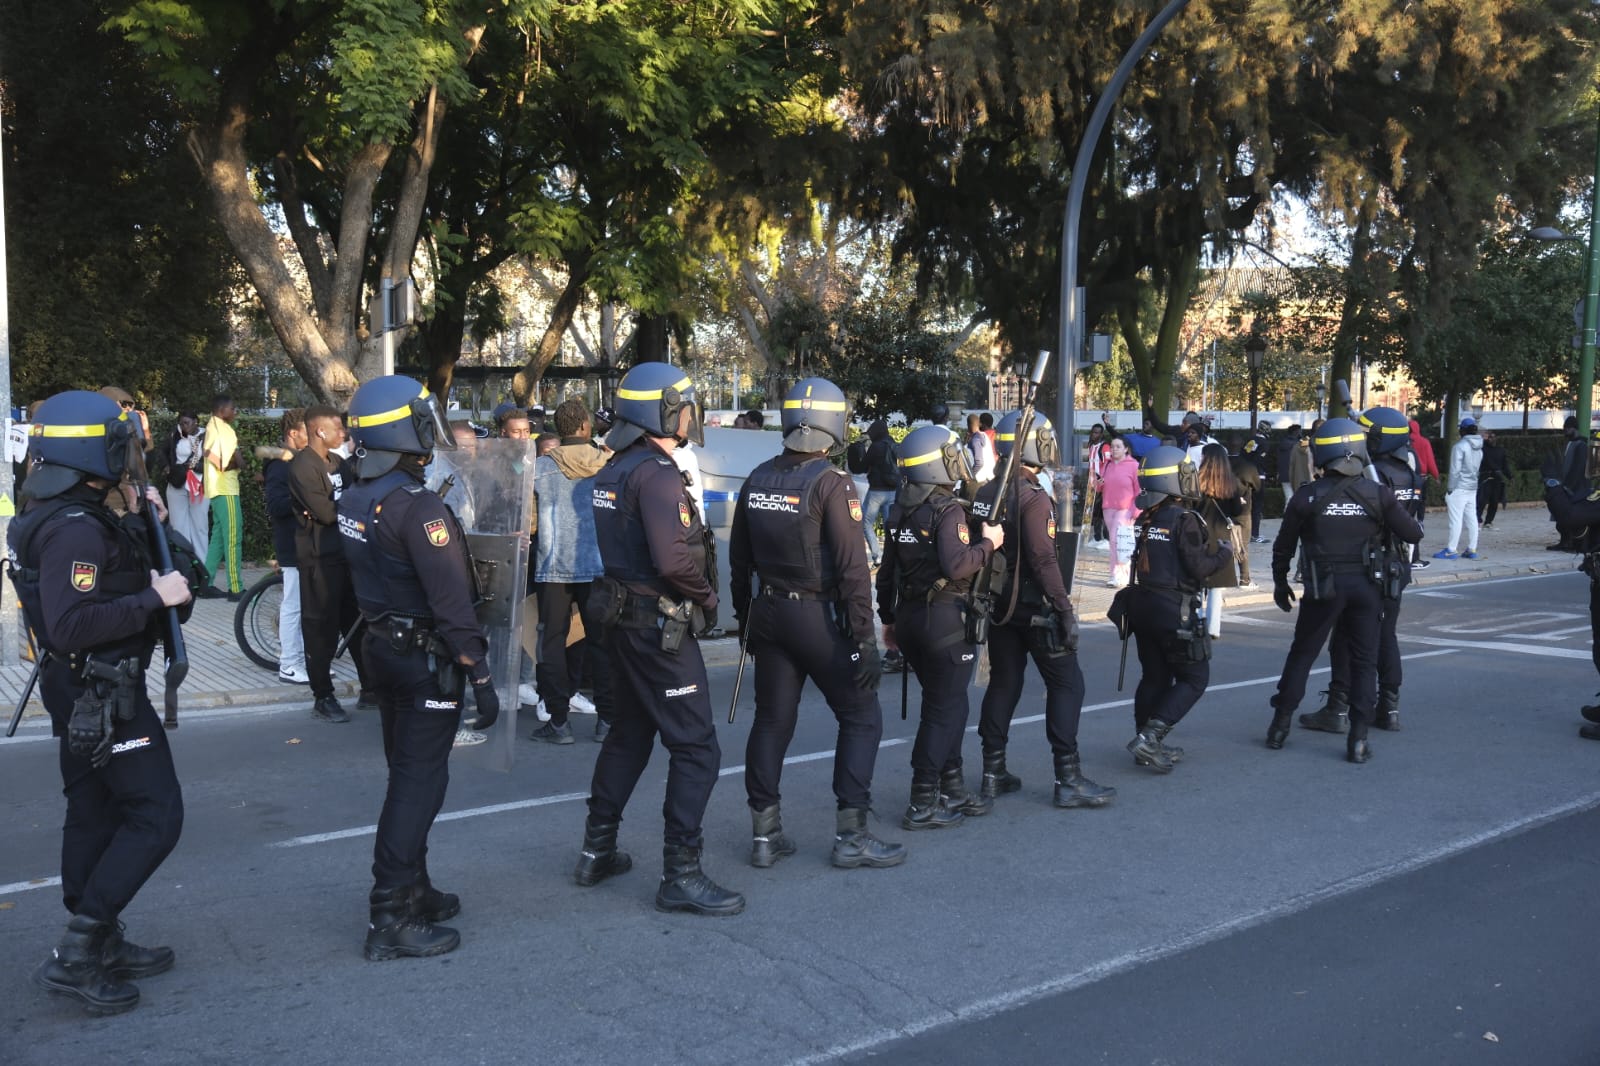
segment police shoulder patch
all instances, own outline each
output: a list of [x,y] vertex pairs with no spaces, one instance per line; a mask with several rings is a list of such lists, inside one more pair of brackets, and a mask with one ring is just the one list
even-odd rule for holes
[[436,547],[442,547],[448,545],[450,536],[446,522],[442,519],[434,519],[424,523],[423,529],[432,545]]
[[691,523],[691,517],[688,505],[684,502],[679,502],[678,507],[678,514],[681,525],[687,529]]
[[965,523],[959,523],[957,529],[957,534],[958,538],[963,545],[970,544],[970,536],[968,528]]
[[1056,525],[1053,516],[1047,518],[1047,524],[1046,528],[1047,536],[1052,539],[1056,536]]
[[72,587],[77,591],[85,593],[92,591],[95,587],[97,582],[97,565],[89,562],[74,561],[72,565],[71,578]]
[[862,509],[859,500],[853,498],[848,501],[848,509],[851,519],[860,523],[863,519]]

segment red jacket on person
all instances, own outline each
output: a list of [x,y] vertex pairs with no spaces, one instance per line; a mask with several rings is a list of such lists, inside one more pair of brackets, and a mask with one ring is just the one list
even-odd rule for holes
[[1417,463],[1417,473],[1439,479],[1440,475],[1431,443],[1424,437],[1416,420],[1412,418],[1409,422],[1411,444]]

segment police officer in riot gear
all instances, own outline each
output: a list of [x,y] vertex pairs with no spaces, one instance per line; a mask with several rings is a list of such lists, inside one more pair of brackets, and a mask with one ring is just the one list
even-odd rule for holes
[[617,454],[595,477],[593,489],[597,537],[606,573],[592,587],[587,626],[606,634],[618,675],[617,716],[599,754],[593,775],[582,852],[575,873],[577,884],[588,887],[631,868],[631,858],[615,846],[623,810],[648,761],[657,735],[670,755],[664,812],[663,874],[655,899],[658,909],[724,916],[742,912],[744,897],[717,884],[701,871],[702,819],[720,768],[720,750],[713,722],[707,674],[695,634],[714,622],[717,597],[711,582],[709,536],[671,452],[690,441],[703,445],[694,385],[679,369],[652,361],[631,368],[617,389],[616,422],[606,442]]
[[[143,676],[160,635],[163,609],[189,603],[190,587],[180,572],[157,575],[146,541],[145,519],[135,513],[120,517],[106,507],[107,492],[121,481],[140,444],[134,422],[116,401],[95,393],[71,390],[47,399],[38,409],[30,430],[28,471],[20,516],[10,523],[11,576],[44,658],[40,671],[42,697],[60,744],[59,758],[67,809],[63,832],[61,877],[63,901],[72,918],[55,952],[34,973],[34,982],[48,991],[78,998],[93,1014],[115,1014],[137,1006],[140,991],[126,979],[153,976],[171,968],[176,958],[170,948],[143,948],[124,939],[120,915],[178,842],[183,820],[182,796],[163,725],[147,697]],[[153,489],[139,505],[160,507]]]
[[475,578],[463,528],[443,500],[424,486],[424,470],[435,449],[453,450],[457,445],[436,398],[411,378],[389,375],[364,384],[353,396],[349,412],[350,435],[355,448],[357,482],[338,500],[338,526],[357,601],[366,624],[363,649],[379,705],[389,781],[375,839],[369,927],[363,952],[369,960],[440,955],[459,946],[459,933],[440,924],[460,911],[459,897],[432,887],[427,864],[427,838],[448,789],[448,758],[461,721],[465,684],[473,685],[477,717],[469,728],[485,729],[498,718],[499,706],[487,659],[487,640],[474,612]]
[[[1046,729],[1055,767],[1054,803],[1063,808],[1104,806],[1115,797],[1115,789],[1100,786],[1082,775],[1077,739],[1085,686],[1077,658],[1079,625],[1056,558],[1053,502],[1038,482],[1040,469],[1057,463],[1058,449],[1050,422],[1036,415],[1020,449],[1020,463],[1008,493],[1003,522],[1006,583],[999,588],[988,638],[991,678],[983,699],[978,730],[983,750],[982,796],[991,798],[1020,789],[1022,781],[1006,768],[1006,751],[1011,720],[1022,691],[1027,660],[1031,657],[1046,685]],[[1016,449],[1022,411],[1012,411],[997,424],[997,452],[1004,459]],[[974,518],[983,519],[996,514],[998,479],[980,488],[972,509]]]
[[909,804],[901,824],[908,830],[941,828],[961,823],[963,817],[988,814],[993,801],[965,789],[960,747],[968,718],[967,688],[975,665],[976,647],[967,634],[963,607],[973,578],[1005,541],[1001,527],[984,524],[982,537],[973,543],[963,506],[951,489],[973,475],[958,437],[942,424],[915,429],[901,442],[899,464],[905,478],[886,522],[889,536],[876,584],[880,620],[891,627],[909,667],[916,673],[921,689],[921,718],[912,751],[913,778]]
[[1295,551],[1301,550],[1305,602],[1296,619],[1295,633],[1272,704],[1275,712],[1267,736],[1267,747],[1279,750],[1287,739],[1292,714],[1303,696],[1309,670],[1336,626],[1348,649],[1349,667],[1347,760],[1362,764],[1370,757],[1367,735],[1376,699],[1378,646],[1384,603],[1386,545],[1392,536],[1412,545],[1421,540],[1422,529],[1389,486],[1364,477],[1368,460],[1367,435],[1359,424],[1344,418],[1326,421],[1312,438],[1313,461],[1322,471],[1322,478],[1299,488],[1289,502],[1273,550],[1274,601],[1286,613],[1296,600],[1288,578]]
[[1231,545],[1224,540],[1209,548],[1205,519],[1193,509],[1200,496],[1196,468],[1181,448],[1165,445],[1152,450],[1142,462],[1139,476],[1141,512],[1135,523],[1135,547],[1130,569],[1129,623],[1142,670],[1134,701],[1136,735],[1127,747],[1138,765],[1166,774],[1183,758],[1183,749],[1164,745],[1164,739],[1204,694],[1209,682],[1210,640],[1198,609],[1204,580],[1222,567],[1233,565]]
[[[1380,564],[1385,578],[1380,586],[1383,614],[1377,654],[1378,694],[1373,726],[1390,731],[1399,731],[1399,693],[1403,678],[1397,635],[1402,590],[1410,583],[1409,548],[1392,535],[1382,540]],[[1378,406],[1359,416],[1359,423],[1367,428],[1370,469],[1380,483],[1389,487],[1406,512],[1415,514],[1423,498],[1423,482],[1407,460],[1410,446],[1409,421],[1401,411]],[[1350,643],[1342,628],[1336,628],[1330,641],[1331,675],[1326,706],[1300,717],[1301,726],[1341,734],[1348,729],[1348,697],[1351,676]]]
[[[1547,506],[1563,543],[1573,545],[1583,558],[1579,568],[1590,577],[1589,602],[1592,636],[1592,661],[1600,671],[1600,492],[1574,491],[1563,478],[1565,464],[1554,456],[1541,466]],[[1600,741],[1600,703],[1582,706],[1580,713],[1588,724],[1580,727],[1580,737]]]
[[[871,585],[862,530],[862,510],[851,476],[828,461],[828,452],[844,445],[849,411],[845,393],[826,379],[808,378],[794,385],[781,404],[784,453],[758,466],[746,479],[733,516],[729,553],[735,614],[755,662],[756,710],[747,745],[745,780],[752,821],[752,865],[765,868],[797,850],[781,825],[779,783],[783,760],[796,726],[801,690],[808,676],[823,693],[839,724],[833,783],[837,806],[832,865],[844,868],[893,866],[905,861],[905,848],[876,839],[866,828],[872,775],[883,726],[877,694],[882,667],[872,617]],[[751,573],[760,580],[759,590],[752,599]]]

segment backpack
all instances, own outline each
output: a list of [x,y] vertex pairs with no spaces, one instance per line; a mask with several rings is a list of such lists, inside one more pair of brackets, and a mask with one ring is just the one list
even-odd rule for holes
[[847,469],[850,473],[859,475],[868,473],[867,457],[870,441],[862,436],[847,447],[845,456]]

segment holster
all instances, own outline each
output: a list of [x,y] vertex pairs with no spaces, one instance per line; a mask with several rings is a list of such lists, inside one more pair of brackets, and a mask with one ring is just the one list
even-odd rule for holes
[[464,669],[451,654],[443,639],[436,634],[429,633],[423,647],[427,654],[430,675],[434,677],[440,693],[445,696],[454,698],[464,691],[466,678]]
[[1303,562],[1302,572],[1304,577],[1304,595],[1307,600],[1329,600],[1337,596],[1333,569],[1327,562],[1306,558]]
[[85,698],[91,694],[107,702],[116,718],[123,721],[133,720],[138,708],[138,697],[142,680],[142,670],[138,660],[130,657],[111,662],[96,659],[91,656],[84,659],[81,677],[86,687]]
[[675,655],[679,653],[685,636],[692,630],[694,607],[689,601],[676,601],[662,595],[657,602],[659,616],[657,624],[661,632],[660,650]]
[[1177,666],[1207,662],[1211,657],[1211,639],[1205,619],[1198,610],[1198,602],[1192,601],[1187,622],[1173,635],[1167,648],[1168,661]]
[[1058,624],[1057,613],[1050,609],[1032,615],[1029,622],[1030,633],[1037,633],[1042,647],[1051,655],[1059,654],[1067,650],[1062,640],[1061,628]]
[[969,601],[963,601],[959,603],[963,618],[964,635],[966,642],[976,645],[986,644],[990,626],[992,606],[987,597],[977,597]]
[[608,633],[618,622],[627,603],[628,593],[620,582],[607,576],[602,576],[592,581],[583,614],[585,630],[601,634]]

